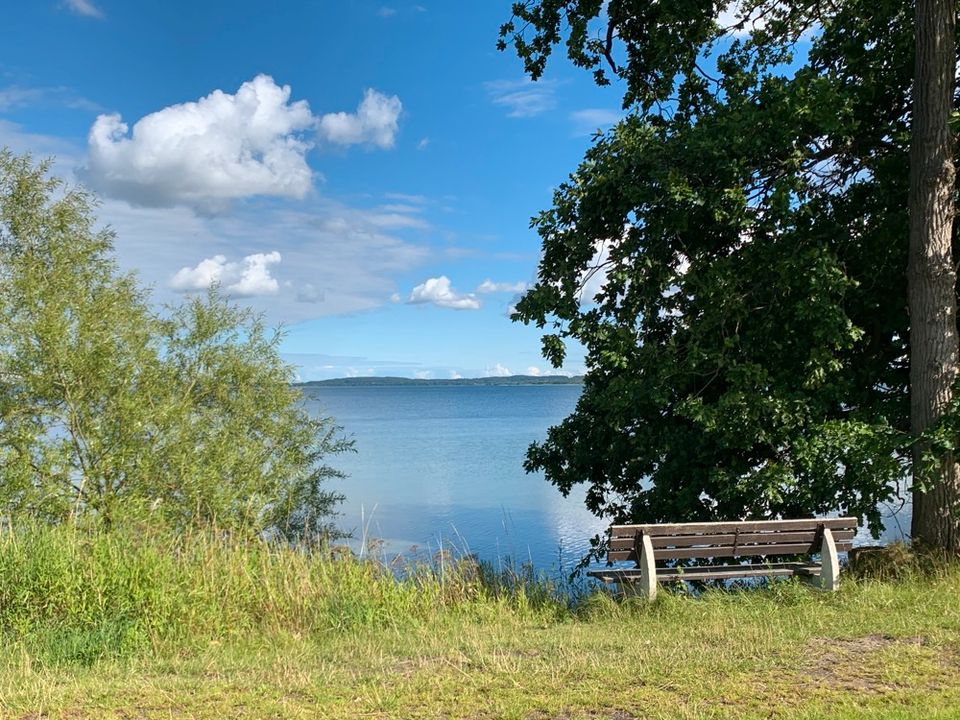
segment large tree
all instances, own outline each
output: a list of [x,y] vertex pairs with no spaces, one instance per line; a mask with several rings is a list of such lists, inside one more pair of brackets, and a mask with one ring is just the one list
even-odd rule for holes
[[913,7],[893,0],[782,3],[758,0],[741,3],[730,20],[724,2],[540,1],[515,4],[514,18],[501,29],[501,47],[514,46],[534,80],[539,78],[555,45],[565,39],[568,57],[604,84],[620,79],[627,117],[592,146],[581,166],[555,194],[553,207],[533,220],[544,244],[537,283],[518,304],[518,319],[552,329],[543,342],[547,358],[562,363],[567,337],[586,347],[588,374],[577,411],[528,452],[527,469],[541,469],[564,492],[586,481],[591,511],[620,520],[706,519],[841,511],[860,515],[879,528],[878,503],[893,499],[910,471],[937,464],[958,436],[949,394],[920,434],[911,430],[910,387],[911,326],[907,309],[908,209],[914,44]]
[[[915,51],[909,197],[910,219],[908,278],[909,289],[911,365],[911,414],[913,434],[918,437],[950,411],[958,375],[958,340],[956,310],[956,276],[952,246],[953,217],[955,210],[953,148],[951,120],[956,63],[956,21],[957,5],[955,0],[916,0],[915,21]],[[925,462],[926,445],[920,442],[915,448],[913,538],[932,546],[960,551],[960,472],[952,450],[933,454],[932,462]]]
[[88,521],[103,526],[152,521],[176,528],[213,526],[240,532],[304,537],[333,531],[330,517],[340,497],[323,483],[342,474],[326,464],[326,456],[350,448],[330,420],[312,418],[303,407],[298,390],[290,386],[294,370],[279,357],[277,339],[254,315],[235,307],[214,292],[161,313],[152,308],[133,275],[119,272],[112,255],[112,232],[96,228],[92,196],[49,175],[48,166],[0,149],[0,523],[27,518],[49,522]]

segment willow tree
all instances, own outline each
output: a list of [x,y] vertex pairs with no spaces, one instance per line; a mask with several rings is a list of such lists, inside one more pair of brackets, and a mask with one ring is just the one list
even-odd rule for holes
[[[578,339],[587,350],[587,378],[576,411],[527,452],[527,469],[540,469],[566,494],[577,483],[588,483],[587,504],[598,515],[641,521],[801,515],[834,511],[857,514],[879,529],[878,503],[895,500],[912,472],[916,491],[941,486],[947,474],[923,475],[944,462],[958,434],[950,386],[955,374],[943,373],[937,402],[924,425],[911,424],[910,400],[925,392],[910,376],[917,322],[909,322],[907,273],[913,213],[908,212],[915,41],[913,7],[893,0],[782,3],[759,0],[741,2],[732,17],[723,2],[541,1],[514,4],[514,18],[501,29],[501,49],[513,45],[533,80],[539,79],[555,46],[563,41],[570,61],[593,72],[598,84],[620,83],[627,117],[593,144],[579,168],[555,193],[553,207],[533,219],[544,245],[537,282],[519,303],[516,318],[548,328],[543,353],[556,364],[563,362],[565,338]],[[955,235],[945,223],[956,201],[940,175],[939,259],[948,259]],[[928,513],[918,512],[915,536],[954,548],[957,535],[923,531]],[[944,48],[955,58],[955,27],[951,24],[936,46],[942,72]],[[955,108],[954,88],[941,80],[937,127],[944,126],[943,87]],[[940,134],[940,165],[948,164],[956,148]],[[938,522],[957,524],[953,506],[938,508]],[[956,317],[943,305],[940,340]],[[952,276],[941,274],[949,302],[956,302]]]
[[106,527],[128,524],[160,524],[177,529],[214,526],[222,530],[300,537],[335,532],[330,519],[341,496],[324,485],[342,474],[327,464],[327,457],[350,447],[330,420],[311,418],[291,384],[294,370],[279,357],[277,337],[258,318],[234,306],[214,292],[159,313],[132,274],[119,272],[113,256],[113,234],[97,227],[93,198],[80,188],[71,188],[49,173],[49,165],[0,149],[0,521],[84,522]]

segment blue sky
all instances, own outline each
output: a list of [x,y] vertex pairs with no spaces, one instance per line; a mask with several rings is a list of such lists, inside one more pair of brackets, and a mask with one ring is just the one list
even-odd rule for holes
[[[588,75],[558,61],[536,85],[525,80],[519,59],[494,49],[499,25],[509,17],[510,2],[485,0],[410,3],[357,0],[270,3],[89,0],[38,0],[7,7],[0,36],[0,146],[57,158],[57,172],[94,189],[102,199],[98,217],[117,231],[116,250],[123,269],[135,269],[159,302],[170,302],[214,282],[288,330],[282,350],[306,379],[370,374],[445,377],[549,371],[539,352],[539,331],[512,322],[506,317],[521,288],[535,276],[540,243],[528,219],[550,205],[552,189],[577,166],[596,128],[609,125],[619,114],[619,90],[594,87]],[[582,372],[582,355],[574,350],[565,371]]]

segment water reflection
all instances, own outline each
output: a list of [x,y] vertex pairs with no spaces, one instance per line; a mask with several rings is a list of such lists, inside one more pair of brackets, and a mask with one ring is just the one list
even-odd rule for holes
[[[443,548],[472,553],[494,563],[509,557],[547,571],[569,570],[589,549],[589,538],[604,531],[606,524],[584,509],[585,487],[579,487],[566,499],[539,474],[526,474],[521,467],[527,447],[574,410],[580,386],[483,387],[454,386],[422,387],[327,387],[311,390],[307,402],[313,412],[333,416],[356,441],[356,453],[335,458],[333,463],[351,476],[338,487],[346,496],[340,525],[354,533],[353,547],[359,551],[364,539],[383,541],[379,551],[386,555],[409,552],[413,548],[430,555]],[[897,505],[883,509],[886,528],[878,541],[863,527],[855,542],[868,545],[902,538],[910,523],[909,505],[892,514]]]

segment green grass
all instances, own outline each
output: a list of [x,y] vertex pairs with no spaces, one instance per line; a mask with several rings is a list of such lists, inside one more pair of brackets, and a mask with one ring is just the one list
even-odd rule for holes
[[948,567],[887,582],[845,580],[840,593],[826,594],[791,581],[739,592],[710,591],[698,598],[665,593],[653,604],[596,593],[571,607],[544,584],[524,577],[498,577],[467,562],[409,568],[402,581],[380,564],[201,537],[179,539],[129,534],[87,535],[75,530],[34,530],[0,535],[0,717],[135,718],[526,718],[537,720],[584,718],[960,718],[960,569]]

